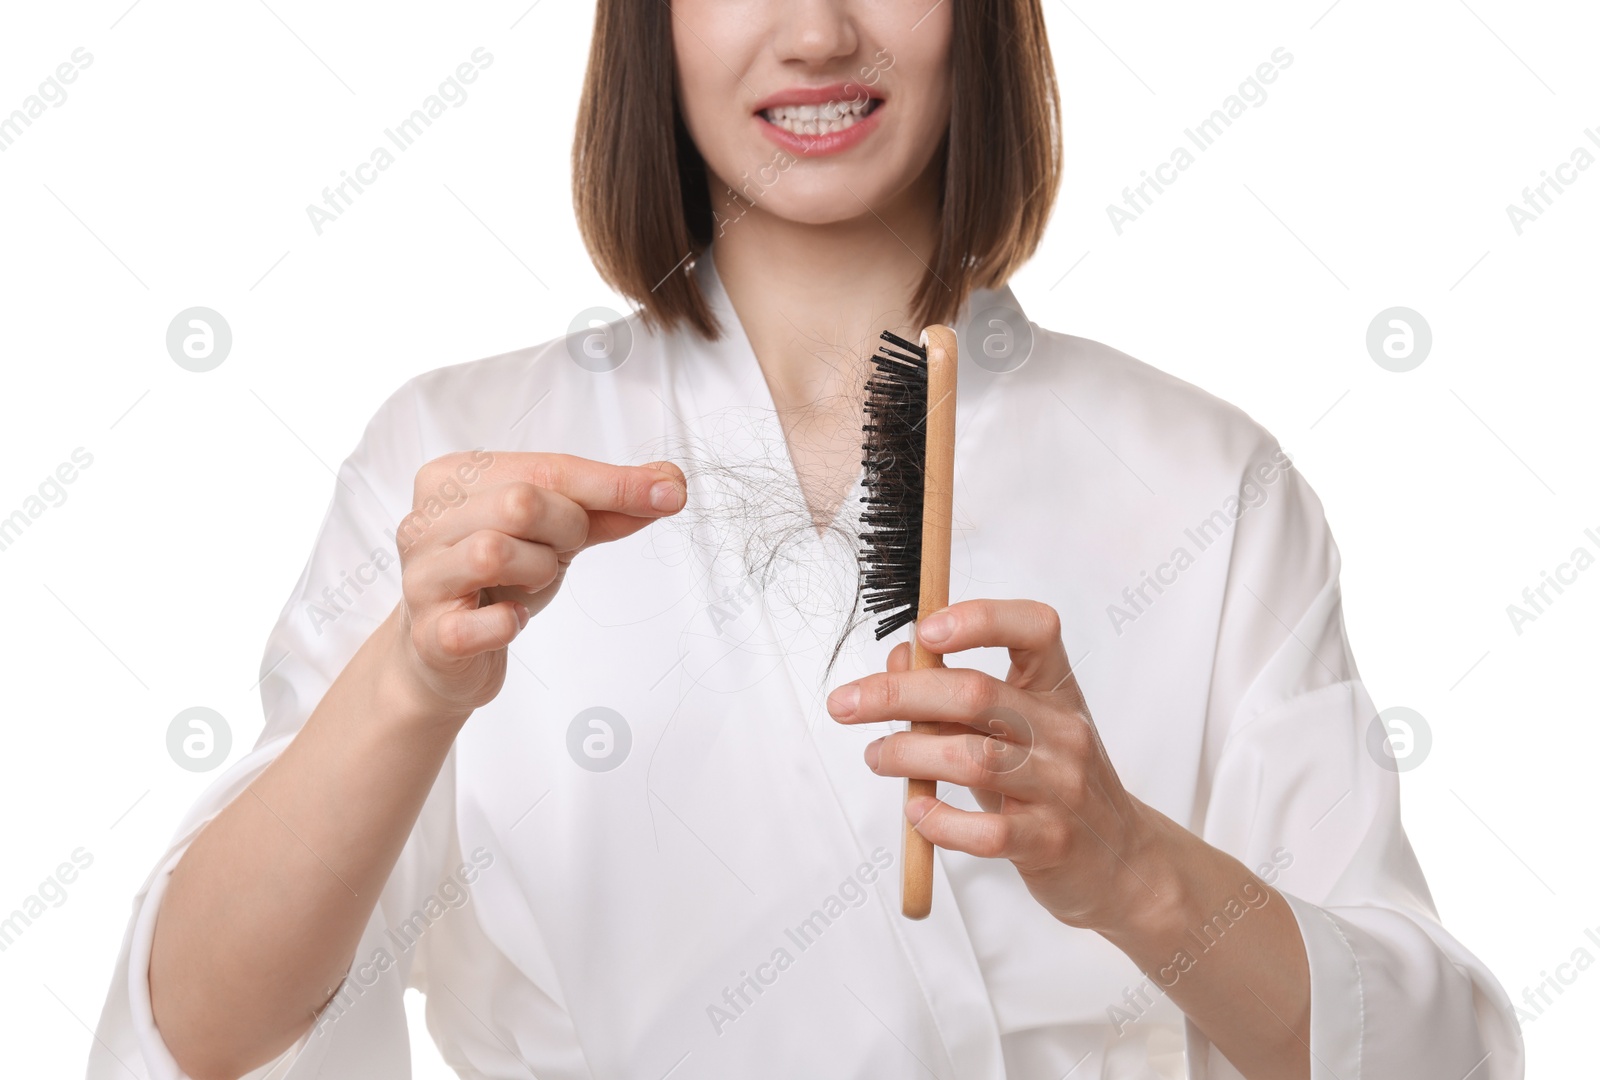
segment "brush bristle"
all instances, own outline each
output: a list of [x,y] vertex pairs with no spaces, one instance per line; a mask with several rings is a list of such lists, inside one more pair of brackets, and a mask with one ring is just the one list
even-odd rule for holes
[[864,504],[861,538],[865,549],[860,556],[866,612],[881,615],[875,634],[879,640],[917,618],[920,588],[928,386],[927,350],[886,330],[880,337],[886,342],[871,359],[877,369],[866,384],[863,467]]

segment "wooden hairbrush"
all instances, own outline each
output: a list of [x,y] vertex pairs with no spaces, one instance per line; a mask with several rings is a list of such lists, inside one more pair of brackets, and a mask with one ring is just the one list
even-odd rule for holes
[[[952,523],[957,361],[957,335],[949,326],[936,325],[925,328],[917,345],[887,331],[880,336],[885,343],[871,359],[876,369],[866,384],[863,466],[862,565],[866,612],[882,615],[875,633],[879,639],[948,605]],[[902,910],[906,918],[922,919],[931,912],[934,849],[908,819],[904,822]],[[923,649],[913,632],[910,668],[943,668],[942,656]],[[936,780],[907,779],[905,801],[924,795],[937,797]],[[912,721],[912,731],[937,733],[939,724]]]

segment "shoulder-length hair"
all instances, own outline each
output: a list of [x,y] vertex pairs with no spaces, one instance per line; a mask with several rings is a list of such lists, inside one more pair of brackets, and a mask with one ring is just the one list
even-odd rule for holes
[[[688,266],[712,241],[714,224],[707,169],[678,112],[670,0],[599,0],[573,151],[573,195],[581,234],[598,270],[611,287],[641,306],[646,321],[669,330],[684,321],[709,339],[721,332]],[[951,321],[972,289],[999,287],[1036,250],[1059,186],[1061,169],[1060,101],[1039,0],[951,0],[954,18],[951,61],[952,101],[948,133],[936,157],[941,169],[941,219],[935,254],[913,298],[914,326]]]

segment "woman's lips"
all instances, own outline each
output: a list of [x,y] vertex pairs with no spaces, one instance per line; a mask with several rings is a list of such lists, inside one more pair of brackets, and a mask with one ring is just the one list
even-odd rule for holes
[[858,84],[850,83],[824,87],[798,88],[772,95],[758,104],[755,116],[764,134],[777,145],[798,155],[813,157],[842,152],[860,143],[875,127],[885,102]]

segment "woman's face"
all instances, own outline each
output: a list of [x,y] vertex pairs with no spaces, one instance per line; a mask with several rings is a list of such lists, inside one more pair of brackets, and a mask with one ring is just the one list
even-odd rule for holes
[[681,108],[688,131],[711,170],[712,200],[721,215],[730,190],[761,210],[798,223],[821,224],[853,219],[891,204],[927,169],[947,130],[950,108],[949,61],[952,0],[671,0]]

